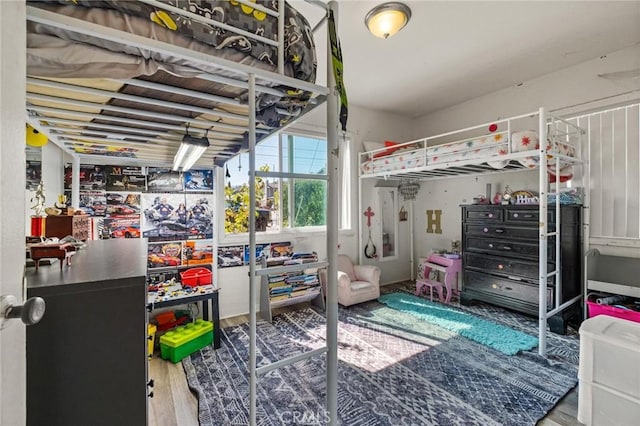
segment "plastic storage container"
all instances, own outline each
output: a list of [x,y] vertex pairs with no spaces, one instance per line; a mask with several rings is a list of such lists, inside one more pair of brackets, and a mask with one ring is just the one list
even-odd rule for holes
[[211,344],[213,340],[213,326],[212,322],[199,319],[194,322],[167,332],[160,339],[161,355],[162,359],[169,359],[175,363],[179,362],[185,357],[206,346]]
[[640,323],[640,312],[637,311],[624,309],[609,305],[600,305],[596,303],[591,301],[587,301],[588,313],[589,318],[591,318],[600,315],[607,315],[631,321]]
[[152,324],[148,324],[148,359],[152,358],[154,349],[155,338],[155,334],[157,330],[157,329],[156,325]]
[[640,415],[640,324],[611,316],[599,315],[584,321],[580,329],[580,351],[578,420],[586,425],[626,425],[636,424]]
[[181,279],[182,284],[184,285],[193,287],[212,284],[212,271],[206,268],[200,267],[188,269],[184,272],[180,273]]

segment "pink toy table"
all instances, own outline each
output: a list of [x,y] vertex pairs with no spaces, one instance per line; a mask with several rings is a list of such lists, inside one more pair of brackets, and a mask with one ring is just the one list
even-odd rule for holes
[[[462,259],[455,259],[449,258],[439,255],[431,255],[427,260],[422,263],[423,271],[423,278],[416,280],[416,290],[415,295],[419,296],[425,294],[427,289],[429,289],[430,299],[433,300],[433,293],[434,287],[438,292],[439,300],[444,303],[450,303],[452,293],[459,294],[458,283],[458,274],[461,270]],[[432,280],[428,278],[432,269],[444,273],[443,281]],[[443,292],[443,285],[446,289],[446,296]]]

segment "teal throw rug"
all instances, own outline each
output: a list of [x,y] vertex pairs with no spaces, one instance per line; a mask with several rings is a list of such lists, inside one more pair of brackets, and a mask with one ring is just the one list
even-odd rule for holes
[[451,331],[469,339],[497,350],[508,355],[514,355],[522,350],[528,350],[537,346],[539,340],[532,336],[488,320],[461,311],[453,307],[430,301],[420,297],[405,293],[392,293],[381,296],[378,300],[389,307],[409,314],[417,318]]

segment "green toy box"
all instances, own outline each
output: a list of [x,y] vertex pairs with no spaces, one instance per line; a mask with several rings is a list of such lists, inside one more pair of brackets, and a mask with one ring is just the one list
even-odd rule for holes
[[178,327],[174,330],[169,331],[160,337],[161,358],[170,360],[174,363],[180,362],[183,358],[206,346],[211,344],[213,340],[213,326],[212,322],[199,319],[194,322]]

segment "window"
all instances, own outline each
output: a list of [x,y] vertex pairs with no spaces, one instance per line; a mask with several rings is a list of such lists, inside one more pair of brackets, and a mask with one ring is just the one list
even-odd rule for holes
[[[249,197],[249,182],[248,178],[249,166],[249,153],[242,153],[227,162],[225,166],[225,234],[235,234],[248,232]],[[256,177],[256,199],[257,207],[256,230],[260,232],[276,232],[280,231],[279,210],[279,187],[277,179],[262,178]],[[277,135],[264,140],[256,146],[256,170],[267,171],[278,171],[280,162],[279,155],[279,140]]]
[[[327,182],[327,139],[288,133],[282,133],[259,143],[256,147],[256,170],[271,171],[281,171],[295,175],[288,178],[256,178],[256,200],[258,212],[256,230],[260,232],[279,232],[284,229],[326,226]],[[249,188],[248,181],[249,158],[248,153],[243,153],[228,161],[226,165],[225,196],[226,205],[225,218],[225,234],[248,233]],[[308,175],[317,175],[320,179],[314,179]]]
[[[283,181],[282,191],[283,209],[283,226],[291,228],[317,226],[326,226],[327,180],[292,178]],[[326,139],[321,139],[289,134],[281,134],[282,146],[283,171],[298,174],[327,176],[327,146]]]

